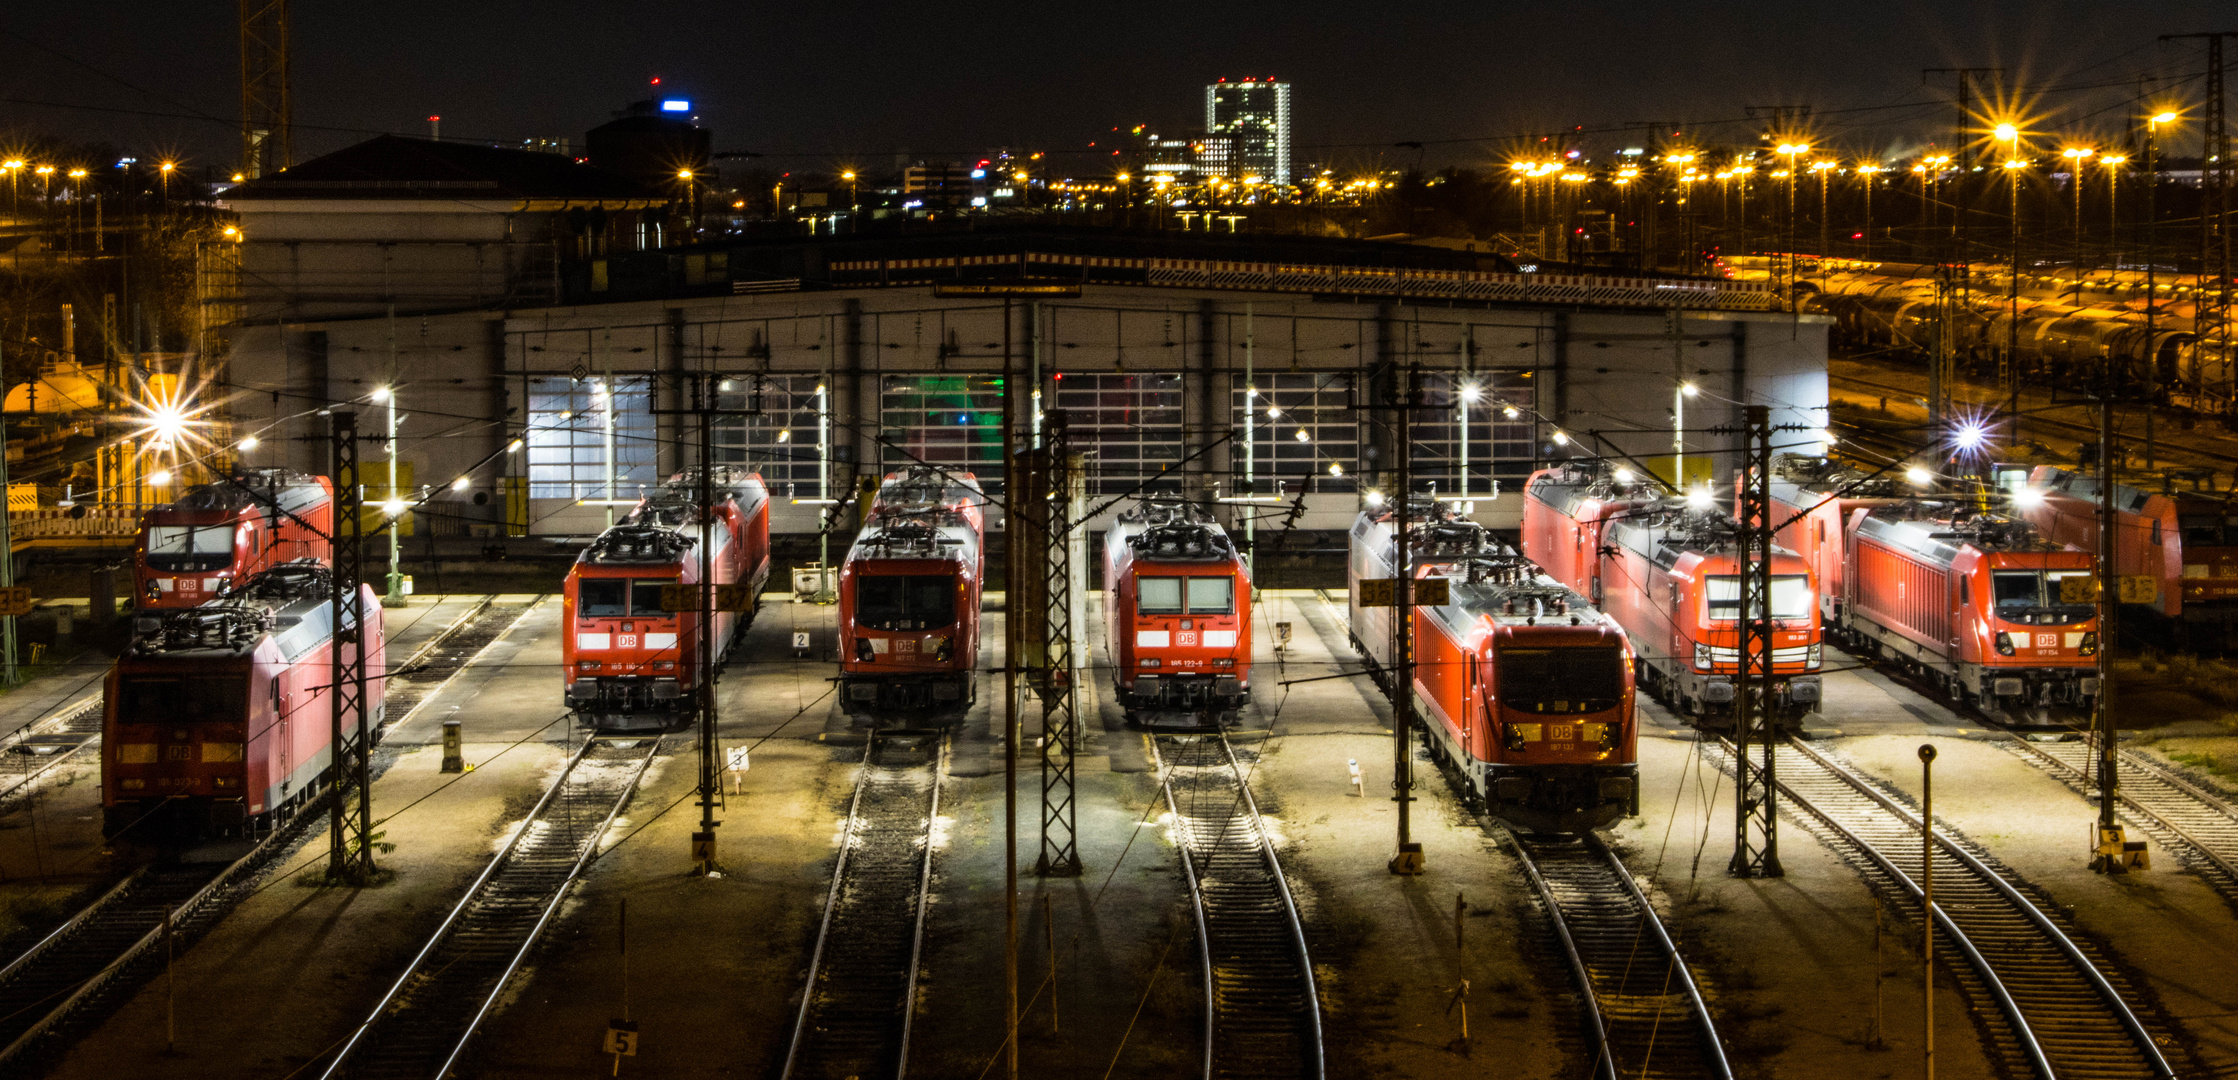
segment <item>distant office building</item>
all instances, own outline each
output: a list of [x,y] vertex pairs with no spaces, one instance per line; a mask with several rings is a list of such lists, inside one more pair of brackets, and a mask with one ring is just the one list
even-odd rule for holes
[[1206,136],[1232,140],[1225,162],[1225,175],[1236,180],[1252,176],[1279,184],[1289,184],[1291,140],[1290,84],[1249,78],[1238,81],[1221,80],[1205,87]]
[[903,177],[903,193],[911,195],[938,194],[968,194],[972,186],[971,169],[962,162],[923,162],[906,168]]

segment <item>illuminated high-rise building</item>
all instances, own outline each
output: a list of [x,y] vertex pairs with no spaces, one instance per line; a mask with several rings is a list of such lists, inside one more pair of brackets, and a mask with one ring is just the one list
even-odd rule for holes
[[1205,87],[1206,135],[1230,140],[1224,171],[1226,177],[1239,180],[1255,176],[1264,181],[1286,185],[1291,178],[1290,162],[1291,140],[1290,84],[1269,79],[1248,78],[1235,81],[1222,79]]

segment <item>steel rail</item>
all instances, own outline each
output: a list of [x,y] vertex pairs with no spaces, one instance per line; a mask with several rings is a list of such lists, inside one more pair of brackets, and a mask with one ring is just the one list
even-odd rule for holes
[[1549,882],[1528,851],[1528,845],[1518,839],[1515,845],[1525,870],[1547,907],[1554,930],[1561,943],[1573,977],[1579,989],[1581,1004],[1596,1050],[1596,1076],[1601,1080],[1616,1080],[1613,1049],[1608,1045],[1607,1022],[1599,1008],[1590,971]]
[[485,1019],[501,997],[587,865],[596,854],[601,841],[621,810],[631,799],[644,773],[659,753],[660,738],[648,740],[653,744],[624,783],[604,818],[589,833],[568,872],[551,894],[536,922],[529,931],[441,1065],[433,1075],[433,1080],[443,1080],[448,1077]]
[[469,905],[516,850],[564,787],[568,777],[597,741],[597,737],[589,737],[566,762],[558,777],[549,785],[530,812],[514,830],[503,848],[489,861],[368,1016],[354,1030],[323,1074],[322,1079],[336,1076],[376,1022],[390,1009],[430,955],[466,913]]
[[[1218,747],[1216,760],[1203,764],[1171,764],[1162,786],[1174,818],[1199,930],[1200,956],[1205,968],[1206,1020],[1205,1068],[1207,1077],[1222,1075],[1220,1033],[1238,1031],[1237,1022],[1250,1014],[1236,1011],[1229,1024],[1220,1024],[1221,983],[1215,978],[1222,969],[1213,962],[1213,935],[1230,926],[1245,928],[1239,939],[1262,941],[1271,936],[1261,924],[1256,935],[1248,932],[1278,909],[1287,940],[1283,949],[1294,972],[1299,1015],[1289,1022],[1296,1024],[1300,1074],[1318,1079],[1326,1075],[1318,990],[1300,918],[1271,838],[1263,827],[1244,772],[1224,732],[1198,736]],[[1259,905],[1245,897],[1224,916],[1222,900],[1203,889],[1192,845],[1203,844],[1207,875],[1224,849],[1231,858],[1248,851],[1279,905]],[[1234,789],[1226,815],[1216,820],[1182,810],[1173,786],[1182,767],[1223,774]],[[1228,987],[1231,992],[1244,988],[1251,973],[1233,964],[1235,983]],[[1167,765],[1164,755],[1156,753],[1158,742],[1182,737],[1158,736],[1151,745],[1158,764]],[[1249,881],[1221,879],[1225,884],[1250,887]],[[1248,1059],[1250,1047],[1234,1047],[1230,1047]],[[1210,796],[1216,804],[1225,793],[1214,791]]]
[[[879,852],[862,849],[881,821],[898,811],[873,789],[882,782],[881,771],[903,774],[930,767],[929,797],[910,811],[922,820],[910,848],[918,863],[908,878],[914,893],[908,922],[906,955],[892,956],[895,965],[907,964],[898,1002],[902,1015],[891,1075],[898,1079],[907,1073],[926,920],[931,896],[933,824],[939,809],[939,790],[951,743],[942,735],[929,762],[889,767],[878,762],[879,737],[868,740],[851,799],[840,853],[836,862],[780,1078],[802,1075],[821,1051],[813,1035],[818,1030],[819,1004],[829,1008],[852,992],[891,1001],[892,985],[850,986],[839,972],[847,956],[840,950],[849,929],[847,911],[862,912],[874,918],[888,906],[874,895],[867,904],[850,902],[858,891],[874,891],[878,884],[874,872],[866,882],[862,867],[875,867]],[[871,1051],[882,1052],[889,1044],[881,1043]],[[858,1066],[852,1075],[869,1075]]]
[[[2007,905],[2053,945],[2130,1037],[2152,1075],[2170,1080],[2176,1076],[2152,1037],[2098,967],[2034,904],[2001,875],[1938,829],[1929,829],[1938,849],[1959,863],[1976,880],[1989,886]],[[2043,1077],[2057,1077],[2031,1024],[2024,1018],[2005,985],[1941,905],[1936,906],[1937,923],[1961,945],[1985,983],[1990,986],[2030,1054],[2031,1063]],[[1796,740],[1788,739],[1785,745],[1916,833],[1922,822],[1916,813],[1900,805],[1860,777]],[[1783,776],[1779,786],[1794,802],[1831,826],[1917,896],[1920,888],[1879,852],[1793,789]]]
[[[1204,902],[1189,845],[1184,838],[1176,846],[1190,891],[1204,990],[1203,999],[1203,1034],[1201,1074],[1206,1080],[1212,1080],[1215,1027],[1215,1000],[1212,962]],[[1177,830],[1185,828],[1170,782],[1171,766],[1166,768],[1169,777],[1161,780],[1160,787]],[[1156,750],[1156,739],[1151,739],[1153,760],[1163,764]]]
[[1706,1003],[1689,968],[1645,894],[1619,856],[1596,836],[1587,833],[1589,840],[1609,862],[1618,879],[1626,886],[1671,963],[1695,1011],[1698,1030],[1719,1077],[1731,1080],[1733,1073]]
[[[2229,879],[2232,885],[2238,886],[2238,864],[2184,827],[2136,797],[2133,784],[2117,782],[2116,793],[2123,805],[2160,828],[2207,861]],[[2198,809],[2222,817],[2231,827],[2238,828],[2238,816],[2217,800],[2142,757],[2123,750],[2118,759],[2120,765],[2135,769],[2189,798]],[[2012,738],[2005,741],[2022,752],[2025,760],[2032,761],[2056,778],[2064,779],[2088,799],[2099,787],[2089,772],[2024,739]]]
[[[312,811],[334,796],[330,788],[309,802],[285,824],[269,833],[251,850],[213,875],[212,879],[187,898],[173,906],[172,923],[176,934],[178,925],[197,918],[218,890],[235,882],[243,873],[259,871],[265,858],[292,843],[315,815]],[[117,974],[161,942],[164,928],[158,923],[94,975],[80,982],[73,993],[0,1051],[0,1064],[5,1064],[51,1030],[91,996],[106,987]],[[86,919],[101,909],[96,907],[83,911],[74,922]],[[121,895],[121,887],[104,896],[103,903]]]

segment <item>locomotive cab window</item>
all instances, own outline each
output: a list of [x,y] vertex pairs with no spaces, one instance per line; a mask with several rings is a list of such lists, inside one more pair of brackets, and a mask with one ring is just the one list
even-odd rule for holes
[[1596,712],[1615,707],[1623,697],[1624,671],[1621,651],[1611,647],[1569,647],[1542,649],[1502,648],[1496,656],[1497,690],[1500,703],[1509,709],[1533,713]]
[[[1776,619],[1807,619],[1811,613],[1812,600],[1808,577],[1800,575],[1775,575],[1770,582],[1771,618]],[[1741,579],[1733,575],[1712,575],[1705,579],[1707,618],[1712,621],[1735,621],[1739,617],[1741,605]]]
[[662,605],[662,588],[675,582],[659,579],[632,579],[630,589],[631,614],[639,616],[658,617],[668,614]]
[[579,618],[619,617],[627,614],[626,599],[627,580],[614,578],[583,578],[578,580],[577,614]]
[[2227,517],[2219,515],[2196,515],[2186,514],[2179,517],[2178,525],[2182,541],[2186,546],[2231,546],[2238,541],[2238,517]]
[[177,571],[216,570],[227,565],[232,559],[234,530],[230,523],[216,525],[194,526],[150,526],[147,544],[147,562],[151,567]]
[[248,680],[243,676],[167,676],[137,675],[120,680],[120,699],[117,709],[117,722],[135,724],[165,724],[181,722],[241,720],[245,717],[248,697]]
[[955,622],[955,583],[951,577],[933,575],[864,575],[855,579],[856,621],[866,628],[884,631],[924,630],[947,626]]
[[[2048,624],[2077,621],[2088,617],[2091,608],[2081,605],[2067,606],[2061,598],[2061,580],[2068,578],[2089,579],[2093,572],[2086,569],[2067,570],[1997,570],[1991,574],[1998,616],[2008,621],[2035,622]],[[2044,610],[2068,606],[2065,612]]]
[[1184,579],[1175,577],[1146,577],[1137,578],[1137,610],[1140,615],[1177,615],[1183,612],[1182,592]]
[[1187,579],[1186,592],[1187,613],[1193,615],[1222,614],[1234,614],[1234,582],[1232,578],[1224,577],[1192,577]]

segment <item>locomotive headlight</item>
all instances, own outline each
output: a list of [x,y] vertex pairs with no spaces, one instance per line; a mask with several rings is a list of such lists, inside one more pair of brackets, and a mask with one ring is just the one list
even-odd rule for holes
[[1522,725],[1514,724],[1508,724],[1505,728],[1502,741],[1503,749],[1510,752],[1522,752],[1525,748],[1525,740]]
[[1808,647],[1807,656],[1807,666],[1814,669],[1820,667],[1822,663],[1822,644],[1814,642]]
[[875,654],[874,647],[868,638],[857,638],[855,644],[855,657],[858,662],[873,662]]
[[1995,642],[1995,648],[1998,655],[2009,656],[2015,655],[2015,646],[2012,639],[2012,635],[2008,632],[1998,632]]
[[1232,658],[1218,658],[1213,663],[1214,668],[1233,668],[1236,661]]
[[2094,656],[2098,650],[2098,634],[2094,631],[2083,633],[2079,648],[2080,656]]
[[1140,658],[1137,665],[1142,668],[1160,668],[1162,665],[1162,660],[1158,658]]
[[1698,642],[1695,649],[1694,664],[1697,669],[1708,671],[1712,666],[1712,650],[1710,644]]

